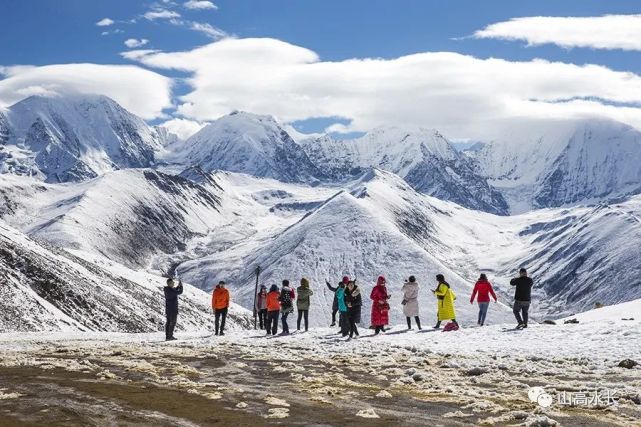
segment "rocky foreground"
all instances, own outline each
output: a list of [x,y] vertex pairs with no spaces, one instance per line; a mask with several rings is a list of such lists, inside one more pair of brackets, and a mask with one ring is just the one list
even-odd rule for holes
[[[431,330],[406,331],[397,327],[383,336],[371,336],[371,331],[363,330],[361,339],[347,342],[329,329],[318,329],[285,337],[265,338],[260,331],[230,332],[229,336],[191,335],[172,343],[162,342],[160,334],[78,334],[72,335],[0,334],[0,425],[271,425],[483,425],[572,426],[641,425],[641,369],[633,363],[639,359],[639,322],[632,322],[628,329],[612,330],[612,321],[598,324],[535,325],[522,333],[498,326],[444,333]],[[550,407],[531,401],[530,387],[541,387],[553,398]],[[573,398],[594,392],[611,394],[612,401],[589,402]],[[558,395],[573,396],[572,402],[559,403]]]

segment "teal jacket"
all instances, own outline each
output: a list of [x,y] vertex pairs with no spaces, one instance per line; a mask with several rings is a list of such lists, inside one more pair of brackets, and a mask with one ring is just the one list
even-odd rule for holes
[[347,312],[347,305],[346,305],[344,297],[345,293],[345,288],[341,287],[339,287],[336,291],[336,295],[338,302],[338,308],[340,312]]

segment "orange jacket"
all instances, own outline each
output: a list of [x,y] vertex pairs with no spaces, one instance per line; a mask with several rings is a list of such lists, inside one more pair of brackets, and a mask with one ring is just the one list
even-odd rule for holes
[[267,294],[267,310],[270,311],[279,311],[281,307],[280,308],[280,303],[279,299],[280,295],[280,292],[276,291],[272,291]]
[[230,295],[228,289],[218,286],[217,285],[213,292],[212,297],[212,309],[221,309],[228,308],[230,300]]

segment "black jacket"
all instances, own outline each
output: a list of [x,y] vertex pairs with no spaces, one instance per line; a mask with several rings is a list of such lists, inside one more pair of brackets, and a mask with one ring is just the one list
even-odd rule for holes
[[362,297],[360,289],[357,285],[351,292],[347,286],[345,289],[345,295],[344,299],[348,309],[347,313],[349,317],[354,318],[355,323],[360,323],[361,312],[362,302]]
[[183,287],[181,283],[177,287],[173,288],[168,286],[164,287],[165,302],[166,314],[173,313],[178,313],[178,296],[183,293]]
[[329,289],[333,292],[334,292],[334,296],[332,308],[334,311],[338,311],[338,298],[336,292],[342,283],[342,282],[337,285],[339,286],[335,287],[331,286],[329,282],[326,281],[326,284]]
[[516,301],[523,301],[527,302],[531,301],[531,289],[533,285],[533,280],[529,277],[519,277],[511,280],[510,282],[511,286],[516,286],[514,300]]

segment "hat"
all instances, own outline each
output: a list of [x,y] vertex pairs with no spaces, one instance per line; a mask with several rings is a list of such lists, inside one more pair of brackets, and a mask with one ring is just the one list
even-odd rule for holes
[[309,286],[309,282],[308,279],[304,278],[302,278],[300,282],[302,287],[307,287]]
[[345,284],[346,284],[350,281],[348,276],[344,276],[342,279],[342,283]]

